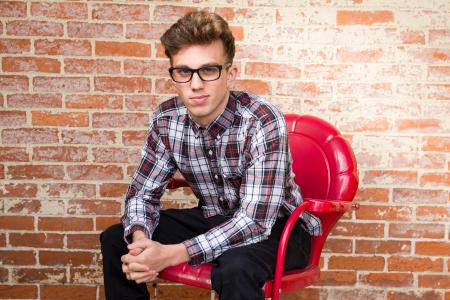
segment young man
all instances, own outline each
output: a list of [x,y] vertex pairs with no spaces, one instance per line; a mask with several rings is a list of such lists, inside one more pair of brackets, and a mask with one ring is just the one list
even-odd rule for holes
[[[215,262],[211,277],[213,287],[222,300],[264,299],[262,285],[273,276],[279,238],[287,218],[302,200],[292,172],[287,131],[283,114],[262,98],[243,92],[230,91],[229,87],[236,76],[237,70],[233,63],[235,49],[233,36],[226,22],[219,15],[203,12],[186,14],[162,36],[161,40],[171,64],[169,71],[178,95],[160,105],[154,113],[146,143],[142,151],[143,157],[128,189],[122,224],[115,225],[103,232],[101,238],[106,299],[149,299],[145,283],[154,280],[161,269],[184,262],[196,266],[206,262]],[[288,246],[285,269],[306,266],[310,249],[310,235],[321,235],[320,220],[305,212],[295,226]],[[160,199],[170,179],[177,170],[184,176],[199,201],[198,208],[160,210]]]

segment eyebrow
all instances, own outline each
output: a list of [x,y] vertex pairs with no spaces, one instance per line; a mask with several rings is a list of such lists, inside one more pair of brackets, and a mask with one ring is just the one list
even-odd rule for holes
[[[202,65],[198,68],[206,67],[215,66],[219,66],[222,64],[218,63],[207,63]],[[176,65],[172,67],[176,68],[180,68],[193,69],[198,69],[196,68],[192,68],[186,65]]]

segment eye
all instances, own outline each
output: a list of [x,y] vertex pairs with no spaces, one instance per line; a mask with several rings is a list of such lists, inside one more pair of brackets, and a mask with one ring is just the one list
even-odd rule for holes
[[190,69],[186,68],[176,68],[178,69],[174,69],[174,71],[176,74],[176,75],[184,77],[189,77],[191,75],[192,71]]
[[217,66],[205,66],[207,67],[202,67],[200,70],[201,73],[205,75],[209,75],[216,74],[218,70]]

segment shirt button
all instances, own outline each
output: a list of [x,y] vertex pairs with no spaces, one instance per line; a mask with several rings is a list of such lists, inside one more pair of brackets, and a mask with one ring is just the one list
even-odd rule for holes
[[216,139],[219,140],[220,140],[220,137],[222,136],[218,135],[217,135]]
[[212,157],[213,151],[211,149],[210,149],[208,153],[210,157],[211,155]]
[[221,197],[219,197],[219,201],[222,202],[223,200],[223,198]]
[[216,175],[218,174],[214,175],[214,177],[217,181],[219,179],[218,175]]

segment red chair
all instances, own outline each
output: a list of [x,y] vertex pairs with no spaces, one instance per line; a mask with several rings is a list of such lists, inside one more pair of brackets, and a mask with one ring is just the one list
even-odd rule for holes
[[[358,177],[355,157],[349,144],[332,125],[316,117],[289,114],[285,116],[289,132],[289,141],[293,162],[293,170],[296,175],[295,179],[301,188],[301,192],[305,201],[295,209],[286,224],[279,245],[274,279],[266,282],[264,286],[265,296],[274,300],[278,300],[280,295],[300,289],[316,283],[320,280],[320,272],[319,265],[320,257],[326,238],[333,227],[344,212],[357,208],[357,204],[351,203],[357,190],[358,184]],[[312,238],[312,247],[308,266],[303,269],[293,270],[283,273],[283,268],[286,248],[290,233],[299,215],[305,210],[322,219],[323,235]],[[196,287],[211,289],[211,282],[210,278],[212,263],[206,263],[197,268],[192,267],[185,263],[177,266],[167,268],[159,273],[159,278]],[[182,180],[175,179],[169,184],[169,188],[175,188],[188,185]]]

